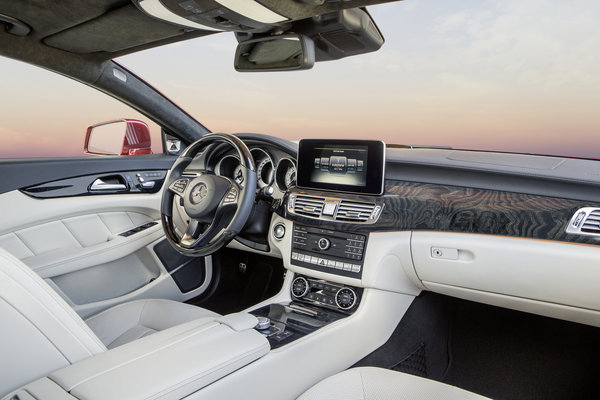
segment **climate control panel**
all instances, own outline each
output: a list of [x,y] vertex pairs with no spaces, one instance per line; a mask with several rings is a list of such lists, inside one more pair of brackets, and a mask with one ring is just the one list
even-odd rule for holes
[[296,301],[300,301],[341,311],[346,313],[354,311],[358,306],[362,289],[351,287],[316,279],[300,276],[296,276],[292,283],[291,291],[292,297]]
[[292,245],[291,264],[324,272],[361,279],[364,262],[364,255],[368,238],[367,234],[360,234],[328,230],[294,224],[292,238]]

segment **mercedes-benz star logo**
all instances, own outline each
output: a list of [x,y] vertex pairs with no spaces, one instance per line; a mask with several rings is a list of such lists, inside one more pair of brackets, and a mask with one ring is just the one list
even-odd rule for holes
[[208,192],[207,186],[203,183],[200,183],[192,189],[191,194],[191,198],[193,203],[197,204],[203,201],[203,199],[207,196]]

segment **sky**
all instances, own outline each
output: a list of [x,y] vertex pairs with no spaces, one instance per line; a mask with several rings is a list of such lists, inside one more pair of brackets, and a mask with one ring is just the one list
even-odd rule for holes
[[[128,55],[117,60],[148,81],[214,132],[258,132],[291,139],[307,137],[375,138],[394,143],[600,158],[600,3],[592,0],[559,1],[555,0],[407,0],[368,8],[387,41],[380,51],[336,61],[318,63],[309,71],[266,73],[238,73],[232,68],[236,42],[232,33],[219,34]],[[68,79],[0,58],[0,85],[3,95],[0,117],[0,156],[23,156],[56,153],[81,154],[83,135],[88,125],[115,118],[144,118],[116,101]],[[158,129],[152,125],[154,143],[158,142]]]

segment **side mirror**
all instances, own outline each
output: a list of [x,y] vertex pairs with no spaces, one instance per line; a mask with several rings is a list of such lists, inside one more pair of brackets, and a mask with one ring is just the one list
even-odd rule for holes
[[102,123],[90,126],[87,129],[84,146],[84,153],[92,155],[129,155],[152,154],[150,132],[147,124],[139,120],[127,119],[121,119]]
[[288,34],[278,36],[253,39],[239,43],[236,50],[234,65],[235,69],[240,72],[290,71],[295,70],[309,69],[313,67],[315,60],[315,50],[313,41],[307,36],[299,34]]

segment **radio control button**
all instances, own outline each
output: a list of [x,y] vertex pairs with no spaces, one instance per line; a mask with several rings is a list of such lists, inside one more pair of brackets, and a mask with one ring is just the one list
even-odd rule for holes
[[336,262],[333,260],[328,260],[328,267],[335,268]]
[[346,271],[351,271],[352,269],[352,264],[348,263],[344,263],[344,265],[343,269]]
[[356,264],[355,264],[353,265],[352,266],[352,272],[356,272],[356,273],[360,272],[361,268],[361,266]]
[[317,244],[320,250],[326,250],[330,248],[331,244],[330,240],[324,237],[319,239]]
[[294,260],[298,260],[298,258],[299,254],[295,252],[293,252],[291,257],[293,261]]
[[338,269],[343,269],[344,263],[337,261],[336,260],[335,268]]

